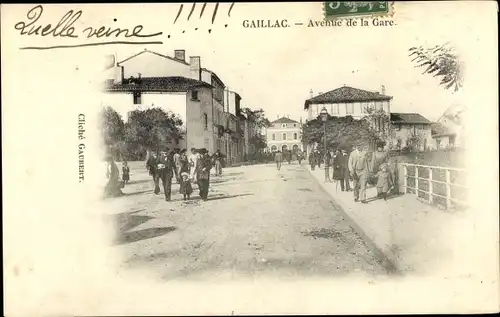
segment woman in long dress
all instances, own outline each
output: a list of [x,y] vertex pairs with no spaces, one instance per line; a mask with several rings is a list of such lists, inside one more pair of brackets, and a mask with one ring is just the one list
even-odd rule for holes
[[119,170],[116,163],[111,156],[106,157],[107,165],[107,169],[106,174],[108,181],[105,187],[105,197],[117,197],[123,195],[123,193],[120,188],[121,184],[119,180]]

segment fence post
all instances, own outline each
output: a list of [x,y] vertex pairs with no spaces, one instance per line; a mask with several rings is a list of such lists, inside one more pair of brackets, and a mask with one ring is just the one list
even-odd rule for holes
[[451,174],[449,169],[444,170],[446,171],[446,207],[449,208],[451,207],[451,177],[450,173]]
[[408,193],[407,180],[407,165],[405,164],[403,164],[404,172],[403,177],[404,175],[404,193],[406,194]]
[[430,166],[429,171],[429,181],[428,179],[429,185],[429,195],[428,200],[431,205],[433,202],[433,181],[432,183],[433,177],[433,170]]
[[419,178],[419,173],[418,166],[415,166],[415,194],[417,197],[418,199],[419,193],[419,181],[418,176]]

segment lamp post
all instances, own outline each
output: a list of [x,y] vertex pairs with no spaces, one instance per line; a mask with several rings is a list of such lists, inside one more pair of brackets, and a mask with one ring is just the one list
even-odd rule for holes
[[324,106],[320,113],[320,116],[323,123],[324,131],[324,150],[326,153],[327,147],[326,130],[326,123],[328,119],[328,112],[326,108]]

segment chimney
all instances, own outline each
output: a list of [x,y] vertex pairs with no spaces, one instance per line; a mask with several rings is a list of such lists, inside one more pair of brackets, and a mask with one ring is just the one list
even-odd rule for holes
[[200,57],[198,56],[191,56],[190,59],[190,74],[191,78],[198,80],[201,80],[201,68]]
[[174,50],[174,58],[181,61],[185,62],[185,50]]
[[310,98],[311,98],[315,97],[313,95],[313,90],[311,89],[309,93],[310,93]]
[[323,94],[323,92],[319,92],[318,95],[318,96]]
[[118,84],[120,84],[123,82],[124,78],[124,67],[122,66],[115,66],[114,69],[114,82]]
[[385,85],[382,85],[381,88],[381,94],[384,95],[385,95],[386,91]]

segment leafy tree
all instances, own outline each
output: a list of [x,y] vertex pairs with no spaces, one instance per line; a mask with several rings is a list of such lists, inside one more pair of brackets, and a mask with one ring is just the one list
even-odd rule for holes
[[182,139],[181,132],[182,120],[171,112],[167,112],[160,108],[152,108],[145,110],[136,110],[131,112],[126,127],[125,138],[127,150],[129,155],[140,156],[148,149],[158,151],[166,148],[171,141]]
[[446,44],[442,45],[437,45],[431,48],[413,47],[409,49],[409,56],[414,58],[411,61],[416,63],[416,67],[427,67],[422,74],[431,74],[435,77],[441,77],[440,85],[445,86],[445,89],[449,89],[453,87],[454,91],[458,91],[463,85],[463,65],[453,48]]
[[101,134],[103,140],[108,152],[116,157],[119,143],[124,140],[125,132],[125,126],[120,114],[111,107],[107,106],[102,109],[99,115],[99,127]]
[[257,151],[267,148],[267,142],[265,136],[259,134],[250,138],[249,143],[254,146],[254,147]]
[[265,117],[265,113],[263,109],[253,110],[247,107],[246,107],[241,110],[242,114],[243,113],[250,119],[254,121],[256,125],[259,129],[266,128],[271,126],[271,122]]
[[[354,120],[351,116],[341,117],[336,117],[330,116],[326,123],[326,140],[328,148],[350,148],[353,146],[358,144],[369,145],[380,140],[376,133],[370,127],[370,122],[364,119],[360,120]],[[323,150],[324,146],[324,139],[325,135],[323,121],[316,119],[307,122],[303,127],[302,139],[305,143],[310,144],[318,143],[319,147]]]

